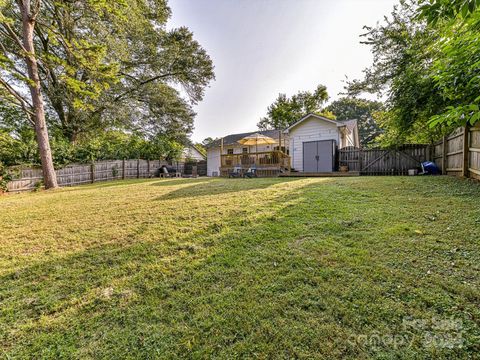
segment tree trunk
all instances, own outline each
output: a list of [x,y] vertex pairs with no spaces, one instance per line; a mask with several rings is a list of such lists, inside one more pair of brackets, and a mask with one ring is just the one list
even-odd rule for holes
[[19,0],[19,4],[22,16],[23,45],[27,53],[25,58],[28,71],[29,78],[32,82],[29,86],[32,100],[32,104],[35,112],[34,119],[36,137],[40,154],[45,188],[49,189],[58,187],[56,175],[54,168],[49,140],[45,117],[44,105],[38,70],[38,66],[34,51],[33,38],[36,14],[31,14],[31,0]]

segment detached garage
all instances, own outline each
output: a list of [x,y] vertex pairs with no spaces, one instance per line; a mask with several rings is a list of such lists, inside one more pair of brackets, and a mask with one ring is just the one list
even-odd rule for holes
[[340,148],[351,146],[359,147],[359,141],[357,120],[337,121],[313,114],[309,114],[292,125],[286,130],[289,140],[289,147],[291,159],[291,165],[296,171],[316,173],[331,172],[335,171],[335,152],[337,147]]

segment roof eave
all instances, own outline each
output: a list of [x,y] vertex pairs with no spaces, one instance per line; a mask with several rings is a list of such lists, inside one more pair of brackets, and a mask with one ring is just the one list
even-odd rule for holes
[[321,120],[335,124],[336,124],[338,127],[340,123],[338,121],[326,118],[326,117],[318,115],[313,113],[309,113],[290,126],[286,129],[285,128],[285,133],[287,133],[292,129],[310,117],[314,117]]

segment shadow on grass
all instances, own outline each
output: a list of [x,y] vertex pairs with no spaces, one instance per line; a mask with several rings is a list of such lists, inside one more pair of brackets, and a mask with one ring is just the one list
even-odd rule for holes
[[155,199],[159,201],[171,200],[185,198],[205,196],[212,196],[244,191],[265,189],[277,184],[297,181],[301,181],[303,179],[295,178],[256,178],[254,179],[211,179],[204,181],[191,181],[175,183],[177,185],[184,184],[185,186],[173,191],[167,193]]
[[213,182],[217,180],[218,179],[206,177],[201,177],[203,178],[198,178],[194,179],[190,178],[172,179],[155,179],[159,181],[152,182],[151,186],[172,186],[188,184],[206,183]]
[[[215,224],[204,231],[171,241],[166,240],[161,242],[143,241],[120,244],[107,244],[63,257],[38,263],[0,277],[0,300],[2,304],[0,315],[0,346],[6,353],[24,358],[34,357],[80,356],[76,349],[83,348],[82,355],[121,358],[127,352],[134,357],[142,358],[159,354],[178,355],[189,350],[181,342],[189,336],[183,331],[193,325],[189,319],[186,324],[187,328],[181,329],[181,318],[194,310],[195,294],[211,288],[213,280],[221,273],[226,274],[224,267],[236,267],[234,258],[242,254],[232,254],[234,263],[227,264],[221,253],[228,250],[231,239],[228,234],[230,226],[250,232],[245,227],[250,221],[244,217],[237,217],[230,219],[215,219]],[[210,278],[206,287],[199,283],[192,287],[196,271],[202,272],[201,278]],[[148,349],[137,342],[144,336],[156,346]],[[262,221],[251,225],[251,231],[262,225]],[[283,202],[287,198],[279,198],[274,202]],[[81,334],[76,332],[79,327],[83,329]],[[157,331],[150,332],[153,325]]]
[[115,187],[133,185],[137,184],[150,182],[155,179],[118,179],[116,180],[109,180],[99,181],[92,183],[70,187],[61,187],[62,191],[75,191],[79,189],[95,189]]
[[[359,234],[364,230],[361,222],[344,225],[354,213],[363,214],[365,208],[375,209],[375,199],[349,203],[349,199],[364,200],[359,196],[343,194],[350,189],[319,189],[316,183],[286,193],[252,213],[240,217],[215,219],[217,226],[172,241],[127,243],[122,245],[107,245],[28,267],[0,278],[1,323],[0,344],[11,357],[26,358],[56,357],[71,358],[124,358],[126,353],[132,358],[224,358],[243,357],[286,358],[303,357],[332,359],[381,357],[398,358],[427,358],[429,354],[419,341],[406,348],[379,344],[374,348],[353,344],[350,339],[363,334],[401,334],[401,319],[410,313],[429,319],[436,314],[425,303],[446,293],[445,307],[460,306],[467,313],[474,311],[476,304],[472,301],[451,297],[443,287],[426,279],[421,283],[419,267],[423,264],[429,245],[418,244],[414,250],[402,237],[398,243],[400,250],[411,251],[417,262],[403,274],[400,268],[394,272],[385,264],[404,264],[404,252],[392,249],[390,254],[380,247],[384,239],[374,237],[381,229],[372,227],[368,232],[375,242],[369,250]],[[466,346],[460,349],[436,348],[436,358],[466,357],[473,348]],[[254,180],[241,185],[264,188],[279,182]],[[333,208],[320,208],[330,201]],[[403,276],[409,276],[409,282],[401,282]]]

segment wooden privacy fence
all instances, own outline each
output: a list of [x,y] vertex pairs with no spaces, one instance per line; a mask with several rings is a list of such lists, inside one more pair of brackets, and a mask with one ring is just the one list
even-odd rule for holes
[[347,166],[349,171],[358,172],[362,175],[408,175],[408,170],[420,168],[421,163],[430,159],[430,147],[427,145],[404,145],[395,149],[361,149],[353,147],[342,148],[338,152],[338,160],[339,166]]
[[186,175],[194,175],[194,167],[196,167],[196,171],[198,176],[207,176],[207,163],[206,159],[201,161],[195,162],[186,162],[184,165],[184,171],[182,172]]
[[[149,178],[157,175],[161,166],[169,164],[165,161],[155,160],[146,160],[137,159],[133,160],[122,160],[100,161],[89,164],[73,164],[56,170],[57,178],[59,186],[72,186],[102,181],[137,178]],[[23,191],[35,189],[43,180],[42,168],[37,168],[15,167],[10,169],[12,180],[7,185],[8,191]]]
[[478,179],[480,179],[480,125],[473,127],[466,127],[458,128],[451,134],[445,137],[440,141],[434,144],[433,149],[433,159],[437,165],[442,171],[443,174],[468,177]]

